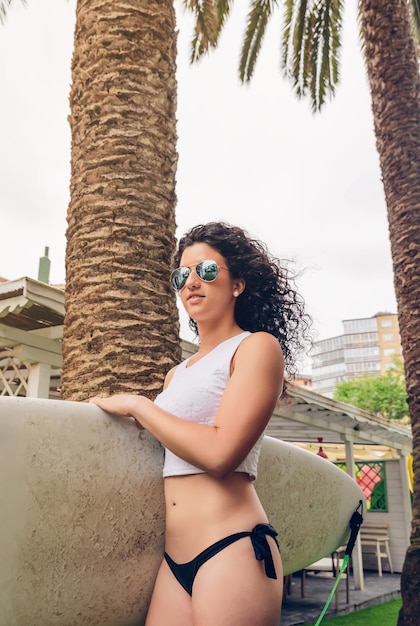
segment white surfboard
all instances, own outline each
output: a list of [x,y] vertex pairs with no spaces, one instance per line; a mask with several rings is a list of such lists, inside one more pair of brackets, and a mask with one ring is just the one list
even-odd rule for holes
[[279,541],[285,575],[298,571],[330,554],[338,547],[346,543],[350,533],[350,519],[361,500],[363,508],[362,515],[365,511],[365,499],[362,491],[354,480],[346,473],[327,460],[291,444],[265,436],[260,458],[256,488],[261,501],[272,524],[279,533]]
[[[0,405],[0,625],[11,626],[137,626],[143,623],[164,544],[164,506],[162,472],[163,449],[149,434],[138,429],[131,421],[111,417],[93,405],[61,401],[2,397]],[[328,554],[345,540],[349,531],[349,520],[363,495],[356,483],[342,471],[327,461],[294,446],[266,437],[263,446],[256,488],[271,521],[278,531],[285,574],[298,570]]]

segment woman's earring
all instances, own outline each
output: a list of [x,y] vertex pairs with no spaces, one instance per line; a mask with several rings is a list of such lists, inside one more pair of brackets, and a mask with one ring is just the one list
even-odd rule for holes
[[233,294],[234,297],[236,298],[240,295],[238,291],[234,291]]

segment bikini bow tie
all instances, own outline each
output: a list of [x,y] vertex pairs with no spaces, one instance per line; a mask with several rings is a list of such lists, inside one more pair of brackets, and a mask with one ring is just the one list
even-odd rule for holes
[[250,535],[255,554],[257,560],[261,561],[264,560],[265,570],[266,576],[273,579],[277,579],[277,577],[274,565],[270,547],[268,543],[266,535],[269,535],[275,539],[278,534],[275,529],[269,524],[257,524]]

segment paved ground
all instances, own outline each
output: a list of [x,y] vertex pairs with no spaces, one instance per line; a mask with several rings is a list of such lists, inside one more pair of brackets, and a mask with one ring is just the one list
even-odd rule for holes
[[[305,598],[301,598],[301,577],[297,574],[293,576],[290,595],[285,591],[280,626],[294,626],[317,620],[320,615],[333,587],[334,580],[329,573],[306,573]],[[350,591],[349,604],[346,603],[346,585],[345,580],[341,580],[338,588],[339,596],[338,611],[335,607],[335,598],[333,598],[326,614],[325,618],[354,611],[371,605],[383,603],[389,600],[400,597],[400,575],[384,573],[382,577],[378,576],[377,572],[365,572],[365,587],[363,591],[354,590],[353,576],[350,577]]]

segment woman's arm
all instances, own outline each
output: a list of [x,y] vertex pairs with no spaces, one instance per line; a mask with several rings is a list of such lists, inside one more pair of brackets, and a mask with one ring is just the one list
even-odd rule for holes
[[110,413],[133,417],[158,440],[175,454],[195,466],[214,476],[221,477],[235,470],[246,456],[264,430],[271,416],[282,389],[284,364],[281,349],[276,339],[267,333],[253,333],[241,343],[233,359],[233,371],[225,390],[213,425],[194,424],[177,417],[165,411],[143,396],[119,395],[104,399],[95,398],[91,401]]

